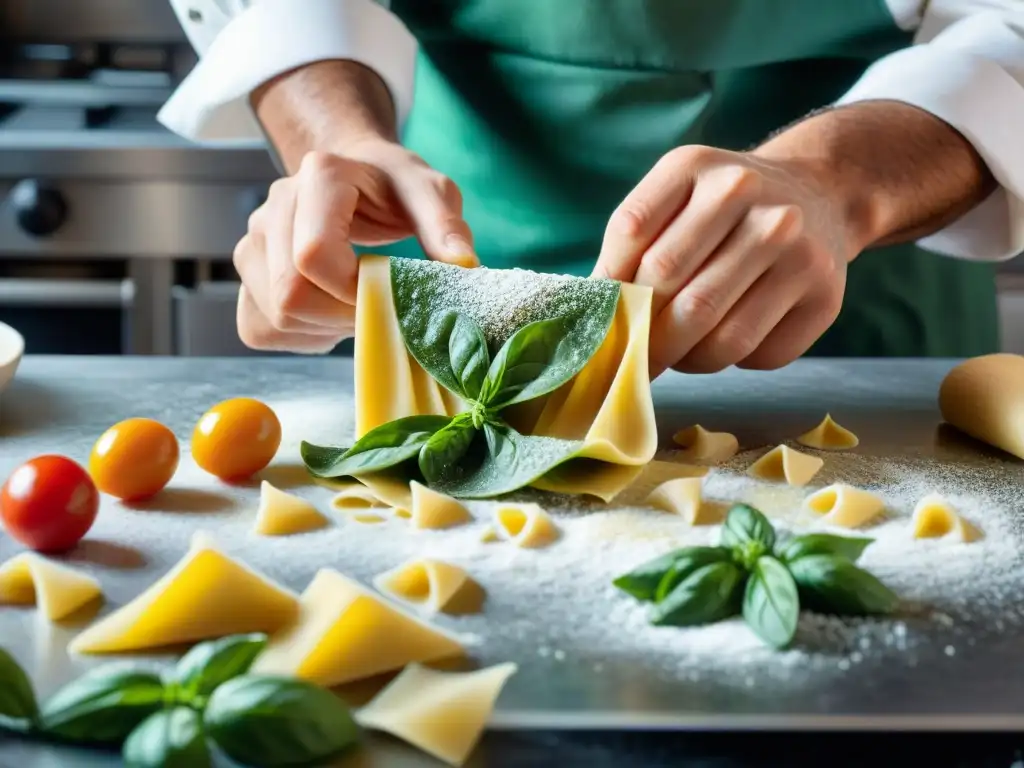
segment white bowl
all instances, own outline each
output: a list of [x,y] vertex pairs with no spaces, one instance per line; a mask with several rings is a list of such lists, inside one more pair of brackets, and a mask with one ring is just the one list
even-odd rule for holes
[[25,343],[21,334],[9,325],[0,322],[0,392],[4,389],[13,378],[23,356]]

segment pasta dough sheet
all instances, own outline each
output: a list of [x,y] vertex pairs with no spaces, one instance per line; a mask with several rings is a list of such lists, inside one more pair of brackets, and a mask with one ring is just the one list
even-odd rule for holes
[[93,577],[33,553],[25,552],[12,558],[0,566],[0,605],[37,605],[42,614],[50,621],[61,621],[103,595],[100,583]]
[[972,358],[954,367],[942,381],[938,397],[941,414],[945,421],[970,436],[1020,458],[1024,458],[1024,356],[1001,353]]
[[[570,469],[549,473],[534,485],[545,490],[563,493],[584,493],[611,498],[635,480],[640,468],[653,458],[658,444],[648,370],[648,345],[652,291],[645,287],[622,284],[616,312],[603,344],[575,378],[545,397],[525,404],[509,415],[511,423],[523,434],[584,442]],[[406,349],[392,296],[389,258],[364,255],[360,264],[356,325],[355,360],[356,439],[386,422],[413,415],[455,415],[465,408],[458,397],[433,380]],[[379,495],[372,474],[358,477]]]

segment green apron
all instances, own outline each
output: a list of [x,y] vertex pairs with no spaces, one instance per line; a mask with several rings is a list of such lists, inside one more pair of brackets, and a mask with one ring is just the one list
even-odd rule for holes
[[[459,184],[478,250],[485,265],[588,275],[594,264],[609,215],[662,154],[679,145],[696,144],[743,150],[816,108],[836,100],[876,59],[911,43],[910,34],[899,29],[881,0],[421,0],[392,0],[391,6],[421,43],[414,108],[402,136],[406,144]],[[809,354],[828,356],[970,356],[997,350],[999,345],[993,267],[930,254],[908,244],[864,253],[850,266],[844,311]],[[414,240],[378,252],[421,257]]]

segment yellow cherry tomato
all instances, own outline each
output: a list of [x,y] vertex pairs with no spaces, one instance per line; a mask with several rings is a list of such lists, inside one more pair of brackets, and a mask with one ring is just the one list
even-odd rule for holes
[[179,447],[176,437],[170,429],[161,423],[147,418],[131,418],[111,426],[96,442],[89,458],[89,472],[98,490],[125,501],[138,501],[152,496],[164,488],[174,475],[179,462]]
[[281,425],[274,411],[264,403],[250,398],[235,398],[217,404],[202,416],[195,427],[192,438],[192,455],[199,467],[222,480],[234,482],[247,479],[267,466],[274,457],[281,443]]

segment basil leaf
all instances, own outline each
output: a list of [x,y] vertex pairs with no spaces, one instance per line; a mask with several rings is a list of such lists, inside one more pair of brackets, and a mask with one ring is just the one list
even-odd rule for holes
[[117,668],[103,667],[92,670],[60,690],[44,704],[40,717],[43,732],[52,737],[83,743],[120,745],[133,729],[162,706],[164,701],[164,685],[156,674],[122,668],[119,664]]
[[621,285],[616,281],[524,273],[531,279],[527,287],[503,286],[502,281],[509,273],[495,270],[466,269],[434,261],[393,257],[389,260],[391,288],[397,318],[407,350],[434,380],[457,394],[462,387],[453,370],[450,352],[450,339],[457,314],[465,314],[480,325],[490,351],[501,348],[515,331],[534,322],[559,318],[562,325],[560,350],[544,375],[546,384],[534,386],[528,398],[556,388],[579,372],[605,340],[618,306]]
[[467,413],[455,417],[447,426],[434,433],[420,449],[418,464],[421,472],[428,483],[432,485],[448,480],[455,480],[463,474],[466,469],[458,463],[465,456],[478,433],[473,424],[472,416]]
[[870,538],[860,537],[843,537],[830,534],[816,533],[801,536],[793,539],[786,544],[779,556],[784,562],[791,562],[802,557],[821,554],[839,556],[854,563],[874,540]]
[[643,563],[632,570],[616,578],[612,582],[614,586],[641,601],[653,601],[659,584],[672,567],[676,560],[684,550],[675,550],[666,554]]
[[342,701],[326,689],[301,680],[251,674],[234,678],[216,689],[210,698],[204,714],[204,728],[218,748],[234,761],[253,768],[273,768],[319,762],[331,757],[353,745],[358,740],[358,728]]
[[0,728],[22,732],[30,729],[39,712],[37,701],[31,682],[22,668],[5,649],[0,648]]
[[654,597],[654,602],[662,602],[672,591],[677,585],[683,581],[699,568],[716,562],[731,561],[732,557],[730,550],[720,547],[692,547],[683,550],[658,583],[655,590]]
[[742,612],[747,623],[760,638],[773,647],[782,648],[790,643],[795,633],[799,616],[800,604],[796,583],[785,566],[774,557],[762,556],[755,565],[747,583]]
[[433,434],[447,425],[451,420],[448,416],[420,415],[402,418],[383,424],[369,431],[348,450],[317,446],[304,442],[299,446],[302,459],[310,474],[323,478],[334,478],[374,472],[393,467],[417,456],[421,448]]
[[453,375],[460,386],[458,393],[469,399],[478,400],[490,363],[490,357],[486,340],[480,327],[472,318],[463,314],[457,314],[449,338],[449,356]]
[[671,592],[660,602],[653,605],[648,613],[651,624],[658,626],[693,626],[716,622],[736,614],[739,607],[739,597],[742,593],[743,572],[731,561],[721,561],[700,567],[675,586]]
[[122,755],[126,768],[205,768],[212,765],[210,752],[203,733],[200,714],[190,707],[180,706],[172,709],[159,711],[151,715],[130,733],[123,746]]
[[[481,395],[482,402],[494,408],[500,408],[515,403],[529,400],[554,390],[578,372],[572,365],[572,349],[566,344],[565,325],[561,318],[538,321],[527,325],[511,336],[501,348],[490,365]],[[568,371],[572,372],[567,376],[563,375]]]
[[438,490],[459,498],[478,499],[495,497],[515,491],[530,485],[551,469],[572,458],[583,448],[584,442],[544,437],[524,436],[506,424],[496,424],[488,422],[483,427],[486,444],[486,453],[479,464],[460,478],[438,484]]
[[192,703],[195,698],[207,697],[221,684],[248,671],[252,664],[265,647],[269,638],[264,634],[253,633],[230,636],[198,644],[188,651],[178,662],[168,680],[174,687],[176,700],[183,703]]
[[762,545],[766,551],[770,551],[775,543],[775,532],[771,522],[760,512],[747,504],[736,504],[729,511],[721,531],[720,545],[728,547],[738,547],[751,542],[756,542]]
[[899,605],[899,597],[873,575],[851,563],[848,559],[832,555],[809,555],[790,562],[789,568],[800,592],[801,599],[807,609],[821,613],[837,615],[881,615],[892,613]]

